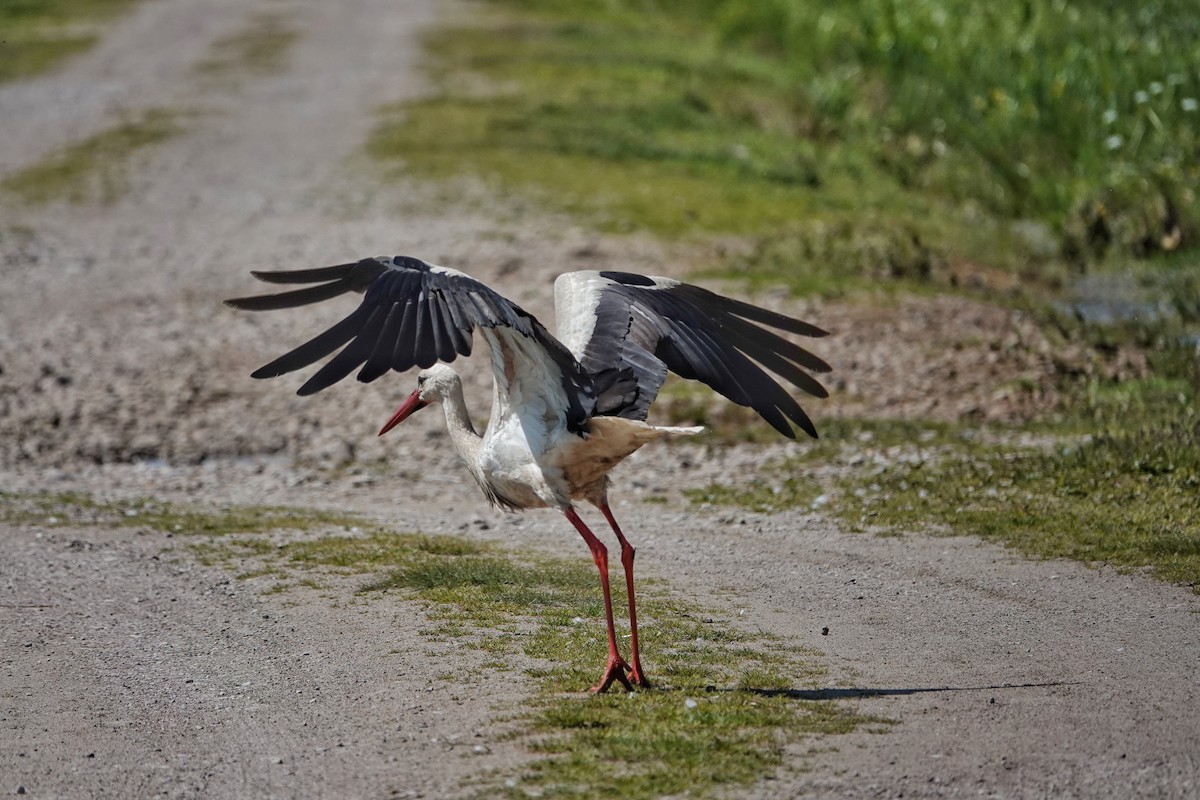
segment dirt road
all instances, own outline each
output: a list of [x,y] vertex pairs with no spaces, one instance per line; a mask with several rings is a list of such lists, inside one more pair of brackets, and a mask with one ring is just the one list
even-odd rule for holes
[[[384,187],[356,156],[381,105],[421,95],[418,34],[435,19],[436,3],[386,0],[154,0],[113,25],[99,45],[52,75],[0,88],[0,178],[145,109],[179,111],[185,132],[131,158],[130,192],[108,204],[27,206],[5,197],[0,228],[0,488],[11,491],[80,490],[105,498],[148,495],[190,503],[260,503],[363,510],[402,529],[451,532],[587,557],[573,533],[551,512],[504,518],[487,509],[443,448],[436,418],[417,418],[380,443],[371,434],[408,386],[407,379],[343,385],[302,401],[291,384],[251,382],[248,372],[345,311],[343,307],[261,317],[228,312],[219,300],[251,290],[247,269],[321,265],[369,254],[405,252],[468,270],[549,318],[550,278],[562,269],[596,266],[678,273],[652,242],[605,239],[558,219],[528,218],[515,225],[446,206],[422,186]],[[723,479],[766,457],[760,448],[645,450],[621,472],[616,489],[624,516],[635,519],[640,564],[684,594],[718,603],[730,616],[814,650],[831,672],[825,696],[852,696],[861,710],[899,721],[885,733],[861,733],[797,746],[782,774],[738,795],[748,797],[1190,797],[1200,795],[1200,599],[1184,588],[1065,562],[1031,562],[991,545],[912,532],[891,539],[848,533],[817,513],[766,516],[640,501],[665,489]],[[0,791],[40,797],[446,797],[461,792],[461,780],[531,756],[499,734],[496,719],[526,696],[519,679],[486,688],[434,678],[472,667],[473,652],[428,642],[420,609],[385,595],[359,605],[312,594],[264,595],[218,568],[202,566],[177,537],[97,526],[70,528],[33,521],[0,525]],[[217,43],[255,24],[268,14],[296,35],[278,70],[214,79],[197,69]],[[903,394],[903,378],[861,330],[822,352],[845,365],[850,340],[863,370],[847,378]],[[371,461],[390,455],[390,470],[418,481],[332,470],[349,459]],[[920,325],[912,325],[887,345],[919,354]],[[488,376],[477,369],[472,400],[481,412]]]

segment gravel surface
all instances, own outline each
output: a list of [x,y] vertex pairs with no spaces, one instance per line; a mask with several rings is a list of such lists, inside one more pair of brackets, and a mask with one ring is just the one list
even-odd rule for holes
[[[604,238],[562,220],[495,205],[449,208],[427,187],[380,185],[358,153],[381,105],[422,95],[417,36],[435,19],[436,3],[387,0],[153,0],[114,24],[100,44],[53,75],[0,87],[0,178],[144,108],[186,110],[186,132],[132,160],[130,193],[110,204],[28,207],[0,198],[0,487],[11,491],[80,490],[105,498],[152,496],[194,504],[267,503],[363,511],[403,530],[449,533],[588,557],[570,527],[551,511],[506,517],[489,510],[454,462],[435,414],[420,415],[381,441],[372,435],[410,386],[411,377],[340,385],[307,400],[293,394],[303,377],[252,382],[249,371],[346,313],[345,304],[270,315],[237,314],[219,300],[256,291],[247,270],[321,265],[399,251],[468,270],[549,320],[552,276],[565,269],[610,267],[680,275],[688,260],[648,240]],[[831,673],[819,696],[848,696],[859,710],[898,721],[886,731],[803,742],[789,756],[789,768],[738,797],[1193,797],[1200,793],[1200,599],[1183,587],[1060,561],[1030,561],[974,539],[850,534],[820,514],[793,512],[769,516],[689,507],[676,490],[731,478],[791,445],[756,448],[656,447],[641,452],[621,470],[614,493],[644,570],[739,621],[809,647]],[[528,757],[498,722],[526,696],[520,679],[481,687],[439,677],[472,670],[479,655],[421,637],[421,610],[387,595],[352,603],[352,588],[267,595],[219,568],[202,566],[178,538],[131,528],[29,524],[0,524],[0,790],[44,797],[446,797],[461,792],[461,781]],[[907,299],[881,306],[786,303],[787,309],[836,331],[817,349],[836,366],[834,401],[809,405],[815,420],[839,413],[1009,419],[1053,399],[1048,376],[1058,367],[1098,368],[1083,354],[1057,351],[1019,314],[960,299]],[[278,72],[211,81],[195,69],[217,43],[266,13],[278,14],[299,36]],[[472,406],[483,413],[489,376],[479,368],[468,374]],[[1099,368],[1137,372],[1137,360],[1120,356]],[[334,469],[353,460],[383,465],[369,470]]]

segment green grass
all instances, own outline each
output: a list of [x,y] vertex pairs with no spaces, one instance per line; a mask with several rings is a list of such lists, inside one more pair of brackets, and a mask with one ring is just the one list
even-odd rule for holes
[[1109,429],[1080,444],[1042,449],[992,450],[971,456],[947,452],[925,462],[897,464],[872,477],[865,491],[859,480],[843,484],[844,500],[837,508],[841,516],[852,524],[907,530],[933,523],[949,531],[992,538],[1037,557],[1065,557],[1128,568],[1149,568],[1162,580],[1189,585],[1200,592],[1200,416],[1190,402],[1181,402],[1173,418],[1132,429]]
[[298,38],[298,32],[289,26],[283,16],[277,13],[260,13],[251,17],[244,28],[214,43],[209,56],[197,65],[197,71],[206,76],[224,78],[245,74],[262,75],[278,72],[286,67],[288,54]]
[[[971,10],[946,0],[902,4],[889,0],[855,0],[832,8],[770,0],[764,3],[706,2],[688,4],[702,13],[718,12],[717,24],[726,42],[741,43],[790,66],[826,124],[853,136],[855,127],[884,132],[882,154],[902,180],[1015,217],[1046,216],[1061,224],[1079,207],[1101,202],[1116,216],[1138,205],[1140,192],[1168,201],[1195,179],[1196,113],[1185,100],[1199,94],[1195,70],[1200,26],[1188,3],[1166,2],[1150,7],[1068,2],[1038,2]],[[836,103],[819,103],[821,95],[832,96]]]
[[79,142],[52,153],[39,162],[6,176],[0,184],[0,188],[15,195],[28,204],[44,204],[56,201],[105,204],[114,202],[131,189],[129,171],[136,157],[144,151],[182,133],[184,129],[178,112],[161,109],[153,109],[127,119]]
[[0,83],[28,77],[50,70],[69,57],[87,49],[94,44],[103,23],[134,5],[135,0],[5,0],[0,6]]
[[[537,15],[491,17],[491,24],[446,32],[430,43],[445,62],[443,95],[388,111],[368,145],[370,155],[421,176],[441,178],[465,174],[479,175],[503,191],[519,190],[550,205],[580,214],[605,231],[646,231],[671,236],[713,232],[760,235],[801,225],[855,226],[864,211],[898,239],[907,240],[932,217],[923,199],[896,185],[860,153],[835,145],[833,151],[792,135],[790,122],[777,125],[754,118],[760,105],[767,115],[791,113],[777,106],[789,90],[761,73],[762,63],[725,54],[711,36],[627,14],[614,18],[594,7],[567,20]],[[878,190],[864,195],[864,184]]]
[[894,283],[948,285],[961,279],[962,266],[981,265],[1053,288],[1090,264],[1145,258],[1191,247],[1200,239],[1200,219],[1194,189],[1198,181],[1200,23],[1185,3],[1169,2],[1138,10],[1045,0],[981,10],[942,0],[903,4],[888,0],[859,0],[831,5],[774,0],[695,0],[670,5],[628,0],[582,6],[557,0],[493,0],[470,24],[436,33],[429,44],[442,93],[387,113],[367,148],[372,155],[422,177],[479,176],[502,192],[516,192],[579,215],[602,229],[680,235],[736,234],[752,238],[756,246],[729,258],[719,272],[808,292],[830,293]]

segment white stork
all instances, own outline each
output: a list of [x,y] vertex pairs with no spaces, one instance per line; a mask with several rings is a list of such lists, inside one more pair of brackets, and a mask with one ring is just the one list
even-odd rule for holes
[[[753,408],[783,435],[795,439],[793,423],[815,438],[816,430],[798,403],[763,367],[811,395],[826,398],[827,390],[808,373],[830,371],[822,359],[762,326],[811,337],[827,335],[811,324],[668,278],[609,271],[572,272],[559,276],[554,284],[558,339],[527,311],[465,274],[406,256],[372,258],[326,268],[252,273],[270,284],[317,284],[283,293],[227,300],[232,307],[257,311],[302,306],[354,291],[366,294],[358,308],[335,326],[252,373],[255,378],[275,377],[307,366],[343,348],[298,389],[301,396],[316,393],[358,370],[357,380],[369,383],[389,371],[421,367],[416,388],[383,427],[380,436],[424,406],[441,402],[453,447],[491,503],[507,510],[551,507],[563,512],[585,540],[598,567],[605,608],[609,657],[601,681],[591,690],[603,693],[612,683],[648,685],[640,660],[633,577],[634,550],[616,522],[607,500],[610,470],[643,445],[664,436],[700,432],[701,428],[660,427],[646,423],[647,411],[669,372],[701,381],[735,403]],[[578,516],[572,502],[585,500],[598,508],[612,528],[621,547],[631,629],[630,663],[619,654],[615,635],[605,547]],[[458,375],[444,363],[471,352],[476,329],[489,345],[494,375],[493,405],[486,431],[481,436],[470,421]]]

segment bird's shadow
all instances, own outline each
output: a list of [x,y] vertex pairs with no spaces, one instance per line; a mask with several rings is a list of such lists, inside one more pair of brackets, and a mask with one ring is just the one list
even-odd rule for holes
[[765,697],[783,697],[796,700],[817,701],[881,697],[906,696],[929,693],[967,692],[1040,688],[1076,685],[1080,682],[1055,681],[1051,682],[1014,684],[1014,683],[974,686],[915,687],[907,688],[881,688],[859,687],[805,689],[780,688],[761,688],[747,687],[716,689],[716,691],[749,693]]

